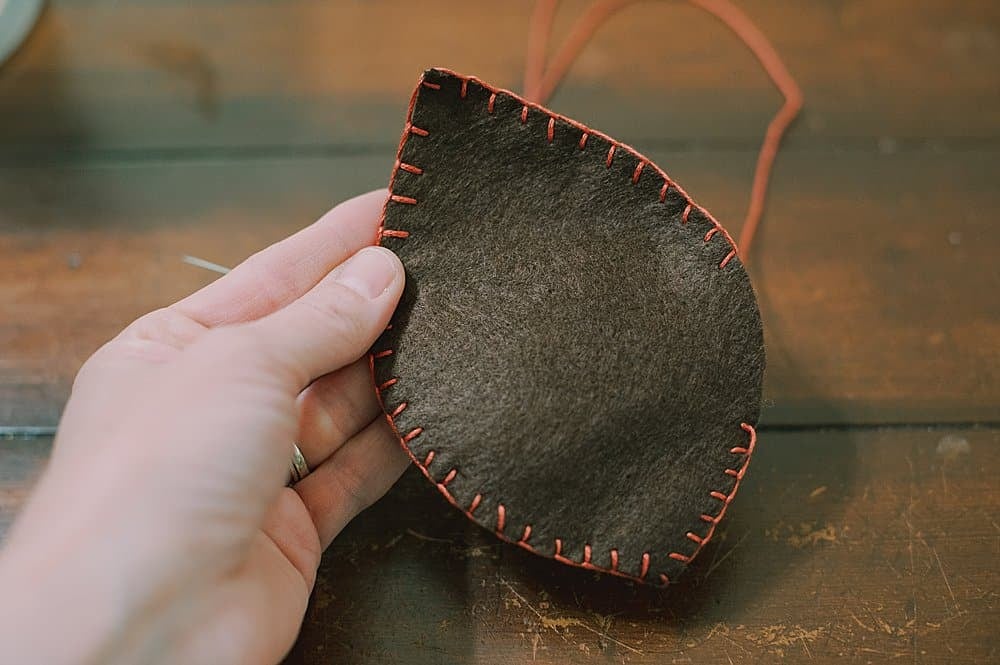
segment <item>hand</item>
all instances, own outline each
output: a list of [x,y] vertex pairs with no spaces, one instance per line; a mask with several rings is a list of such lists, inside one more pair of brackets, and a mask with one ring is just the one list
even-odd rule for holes
[[[275,663],[288,651],[299,629],[323,549],[355,515],[380,497],[407,467],[407,459],[382,413],[372,388],[366,351],[386,326],[403,288],[404,271],[393,253],[373,246],[384,190],[347,201],[301,232],[255,255],[214,283],[173,305],[140,318],[88,360],[77,377],[59,429],[49,467],[12,530],[0,562],[0,663]],[[292,488],[285,488],[293,441],[299,444],[313,472]]]

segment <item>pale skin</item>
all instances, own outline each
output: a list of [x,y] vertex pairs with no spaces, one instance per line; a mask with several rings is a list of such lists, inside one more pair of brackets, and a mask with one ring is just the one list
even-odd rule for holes
[[[387,325],[403,289],[404,272],[390,251],[372,246],[386,192],[376,191],[345,202],[302,231],[254,255],[225,276],[171,306],[143,316],[95,353],[79,372],[59,427],[50,464],[0,549],[0,663],[277,663],[289,650],[300,628],[322,552],[352,518],[384,494],[405,469],[408,461],[382,413],[373,390],[365,352]],[[313,472],[293,487],[286,487],[292,442],[297,440]]]

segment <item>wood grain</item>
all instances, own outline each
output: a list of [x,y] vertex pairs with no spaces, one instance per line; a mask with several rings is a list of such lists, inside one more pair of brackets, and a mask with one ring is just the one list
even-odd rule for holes
[[[0,75],[0,143],[7,148],[0,158],[23,159],[25,154],[156,151],[172,155],[207,149],[238,151],[395,144],[402,105],[419,73],[428,66],[445,66],[519,89],[531,0],[489,3],[294,0],[279,3],[83,0],[52,0],[34,36]],[[994,140],[1000,121],[1000,6],[990,0],[894,0],[796,3],[793,11],[784,0],[744,0],[741,4],[773,41],[806,91],[806,113],[790,138],[790,145],[837,144],[875,146],[877,141],[945,145]],[[627,8],[600,31],[553,102],[553,107],[627,141],[681,141],[706,145],[756,144],[781,99],[750,54],[716,19],[684,3],[646,3]],[[557,40],[586,6],[587,0],[566,1],[555,26]]]
[[[1000,275],[994,266],[1000,238],[991,231],[1000,196],[995,187],[993,152],[963,151],[932,162],[922,152],[889,154],[790,152],[782,155],[769,213],[751,264],[767,330],[768,366],[764,421],[772,424],[1000,421],[1000,348],[979,341],[1000,337]],[[101,344],[139,314],[167,305],[211,279],[211,274],[179,263],[187,252],[230,266],[312,220],[338,200],[385,183],[392,157],[387,152],[376,156],[211,162],[200,161],[56,168],[0,169],[0,298],[0,309],[8,318],[0,333],[0,425],[55,425],[77,367]],[[754,157],[752,151],[719,153],[653,151],[649,154],[734,229],[739,226]]]
[[[503,544],[456,512],[416,473],[409,473],[381,502],[355,520],[327,552],[301,636],[287,663],[560,663],[770,662],[782,656],[797,661],[953,663],[991,662],[998,657],[993,630],[1000,618],[1000,549],[1000,501],[995,482],[1000,430],[897,430],[764,433],[750,472],[722,529],[682,581],[661,593],[556,564]],[[0,532],[48,454],[46,441],[0,442],[6,456],[0,479]]]
[[51,440],[38,438],[16,439],[0,437],[0,544],[16,515],[24,504],[32,488],[43,471],[51,450]]

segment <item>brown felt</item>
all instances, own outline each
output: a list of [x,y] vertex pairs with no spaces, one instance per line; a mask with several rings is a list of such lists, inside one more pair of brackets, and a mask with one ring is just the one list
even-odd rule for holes
[[449,499],[483,526],[542,555],[657,583],[677,577],[711,529],[738,482],[759,413],[764,356],[761,322],[752,286],[725,233],[674,184],[629,148],[506,93],[441,70],[429,70],[418,86],[385,213],[383,244],[398,253],[407,270],[407,287],[391,327],[374,347],[374,375],[385,406],[410,453]]

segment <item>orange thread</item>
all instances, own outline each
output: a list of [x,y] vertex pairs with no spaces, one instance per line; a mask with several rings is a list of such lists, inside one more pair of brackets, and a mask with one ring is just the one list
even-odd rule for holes
[[524,85],[523,89],[527,92],[538,86],[544,73],[544,67],[548,37],[559,0],[537,0],[529,24],[528,40],[525,59],[526,63]]
[[[579,129],[586,135],[594,134],[609,143],[609,157],[613,157],[614,153],[620,148],[626,150],[638,160],[653,168],[662,179],[670,186],[675,188],[680,196],[684,198],[688,205],[694,205],[689,195],[678,185],[670,180],[669,176],[661,169],[644,156],[629,146],[618,141],[601,132],[592,129],[576,121],[557,114],[548,109],[527,100],[507,90],[492,87],[486,83],[475,77],[466,77],[445,69],[436,69],[440,73],[461,79],[471,81],[496,95],[503,94],[510,96],[522,105],[521,121],[526,122],[528,108],[533,108],[557,120]],[[704,215],[708,222],[721,232],[734,251],[736,246],[729,234],[709,212],[700,207],[699,211]],[[411,106],[408,123],[412,122],[412,108],[415,103],[415,96],[411,101]],[[394,174],[390,181],[390,186],[394,181]],[[665,197],[666,190],[662,190],[661,194]],[[586,143],[582,136],[581,142]],[[605,164],[610,167],[610,162]]]
[[401,402],[391,414],[391,418],[396,418],[407,408],[408,404],[407,402]]
[[380,233],[382,238],[388,237],[392,237],[396,238],[405,239],[409,237],[409,233],[408,231],[389,229],[383,229]]
[[422,81],[422,85],[427,88],[436,90],[440,90],[441,86],[438,84],[426,81]]
[[390,200],[399,203],[410,205],[415,205],[418,201],[414,198],[400,195],[392,194],[390,196]]
[[606,159],[606,167],[610,168],[614,156],[616,145],[612,144],[609,149]]
[[554,135],[554,131],[555,119],[550,117],[548,124],[547,131],[547,139],[550,144],[553,142]]
[[688,221],[689,215],[692,209],[692,204],[688,203],[683,212],[682,217],[682,223],[687,223]]
[[[411,95],[408,106],[406,120],[396,153],[395,160],[395,164],[400,164],[403,150],[410,135],[413,129],[412,122],[412,116],[415,105],[420,92],[423,87],[423,83],[427,82],[424,76],[421,76],[419,83],[414,89]],[[374,241],[375,244],[381,244],[382,236],[382,231],[384,230],[386,213],[391,199],[387,197],[381,209],[379,224]],[[393,168],[390,178],[388,188],[390,195],[393,191],[398,173],[398,168]],[[370,363],[373,377],[374,375],[374,366],[371,360]],[[428,135],[425,131],[424,135]]]
[[709,523],[709,528],[705,535],[700,537],[690,532],[685,535],[697,544],[693,552],[689,556],[674,552],[668,556],[684,563],[691,562],[711,539],[718,525],[723,518],[728,508],[735,496],[750,464],[751,458],[756,446],[757,437],[754,427],[746,423],[741,423],[741,428],[749,435],[749,442],[743,453],[735,453],[745,457],[736,472],[735,481],[728,494],[717,491],[708,492],[710,496],[722,502],[719,512],[714,516],[701,515],[701,519]]
[[633,173],[632,180],[632,184],[637,184],[640,178],[643,169],[646,163],[640,161],[637,165]]
[[526,544],[530,537],[532,530],[531,525],[525,525],[524,529],[523,534],[519,542],[522,544]]
[[468,80],[463,78],[461,85],[460,94],[461,99],[465,99],[467,94],[467,90]]
[[494,111],[496,97],[496,93],[491,93],[488,103],[487,110],[488,108],[488,113],[492,114]]
[[670,182],[665,180],[665,181],[660,191],[659,200],[661,203],[665,202],[665,199],[670,186]]
[[[405,406],[405,401],[391,414],[387,412],[381,391],[396,384],[399,378],[392,378],[376,387],[376,396],[389,424],[397,436],[403,449],[414,463],[452,505],[461,510],[471,519],[482,500],[482,494],[476,494],[468,508],[463,510],[446,486],[457,474],[457,469],[452,469],[441,483],[435,482],[428,469],[435,456],[435,451],[429,451],[421,463],[407,444],[424,432],[422,427],[414,428],[404,435],[399,432],[394,419]],[[708,533],[701,538],[689,532],[686,536],[699,544],[691,556],[672,551],[669,558],[686,563],[690,562],[711,538],[715,529],[733,498],[746,471],[756,442],[756,432],[751,425],[744,423],[740,425],[751,437],[747,447],[732,447],[729,452],[747,456],[735,476],[735,484],[728,495],[718,491],[712,491],[708,494],[724,503],[717,516],[701,515],[701,520],[711,524]],[[664,172],[631,148],[585,126],[526,101],[510,92],[494,89],[472,77],[464,77],[463,81],[471,80],[491,91],[489,107],[490,112],[498,93],[507,94],[523,103],[522,120],[526,119],[528,105],[541,110],[553,120],[558,119],[582,130],[579,146],[582,150],[591,131],[610,143],[609,162],[615,148],[620,146],[635,156],[643,167],[649,163],[665,181],[660,193],[660,201],[664,200],[668,188],[672,183]],[[583,562],[576,562],[562,555],[562,540],[555,537],[553,559],[573,566],[595,570],[638,582],[645,582],[651,563],[650,553],[643,553],[639,577],[619,571],[619,557],[617,549],[609,550],[610,566],[606,568],[591,563],[592,551],[589,544],[585,545]],[[398,170],[402,168],[400,156],[410,133],[426,136],[429,132],[412,127],[411,120],[420,87],[434,87],[418,85],[411,98],[406,124],[397,152],[397,160],[390,179],[389,188],[391,193]],[[503,540],[520,546],[539,555],[537,550],[526,542],[531,532],[527,524],[524,534],[518,542],[502,534],[506,521],[506,512],[503,504],[498,504],[496,535]],[[735,246],[728,234],[707,211],[703,211],[716,232],[721,231],[734,250],[722,261],[721,268],[735,255]],[[376,239],[377,244],[385,234],[391,236],[393,231],[384,229],[387,204],[395,195],[390,194],[383,207]],[[369,355],[369,368],[373,378],[375,373],[374,361],[392,355],[393,349],[387,349]],[[664,574],[658,574],[662,584],[669,584],[669,578]],[[678,193],[692,204],[684,190],[677,186]],[[440,69],[443,73],[458,77],[455,73]]]
[[404,163],[400,163],[399,168],[410,173],[417,175],[421,175],[424,171],[422,169],[416,166],[409,164]]
[[[748,208],[739,242],[745,260],[762,216],[771,172],[782,138],[802,107],[803,97],[798,85],[767,38],[744,12],[727,0],[689,0],[689,2],[718,18],[747,46],[785,98],[784,103],[768,125],[757,159]],[[576,23],[560,49],[552,58],[547,70],[543,64],[547,48],[547,43],[557,4],[556,0],[540,0],[533,15],[530,27],[525,79],[525,96],[544,103],[553,92],[595,32],[614,14],[636,0],[596,0]]]
[[528,112],[528,106],[524,105],[522,108],[521,116],[520,116],[522,124],[526,124]]

